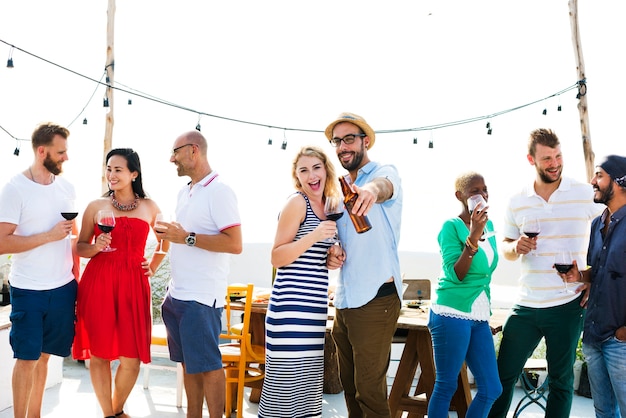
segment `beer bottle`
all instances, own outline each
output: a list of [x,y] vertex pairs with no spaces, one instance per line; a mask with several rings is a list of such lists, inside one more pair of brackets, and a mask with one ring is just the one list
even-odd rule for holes
[[368,216],[362,215],[361,216],[351,213],[355,202],[358,197],[357,193],[353,192],[350,186],[350,182],[347,176],[340,176],[339,179],[344,197],[344,203],[351,220],[355,228],[357,233],[363,233],[370,230],[372,226],[367,217]]

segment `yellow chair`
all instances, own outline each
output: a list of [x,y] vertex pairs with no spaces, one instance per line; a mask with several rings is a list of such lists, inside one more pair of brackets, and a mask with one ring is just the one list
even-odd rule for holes
[[[153,363],[143,365],[143,388],[148,390],[150,369],[172,370],[176,371],[177,378],[176,389],[176,408],[182,408],[182,397],[184,385],[183,370],[181,363],[176,363],[176,366],[164,365],[157,365]],[[169,352],[167,348],[167,334],[164,324],[153,324],[152,328],[151,349],[151,357],[169,358]]]
[[[225,406],[226,418],[231,416],[233,401],[233,389],[236,388],[236,403],[237,418],[242,418],[244,388],[245,384],[264,379],[264,372],[260,366],[265,363],[265,347],[251,344],[250,321],[254,287],[251,283],[247,285],[234,285],[228,286],[226,301],[224,309],[226,321],[226,327],[219,338],[231,341],[220,346],[226,377],[226,391]],[[246,290],[246,296],[243,314],[243,326],[240,332],[234,332],[231,323],[231,314],[233,310],[229,295]]]

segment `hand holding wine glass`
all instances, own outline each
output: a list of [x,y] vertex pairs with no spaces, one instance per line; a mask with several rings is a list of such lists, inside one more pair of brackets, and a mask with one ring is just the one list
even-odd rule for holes
[[[99,228],[103,233],[109,234],[114,228],[116,223],[115,218],[113,211],[109,210],[99,210],[97,214],[97,219],[96,221]],[[108,245],[101,252],[111,252],[116,250],[116,248],[113,248]]]
[[[538,219],[531,217],[524,217],[522,224],[522,233],[527,237],[533,240],[535,244],[535,248],[536,248],[537,237],[540,232],[540,225]],[[535,249],[533,249],[527,255],[535,255]]]
[[[477,207],[480,212],[484,212],[485,216],[487,215],[487,210],[489,207],[486,201],[481,194],[476,194],[469,197],[467,201],[470,216]],[[494,231],[489,231],[486,222],[485,224],[484,231],[482,237],[481,235],[481,240],[487,239],[495,235],[497,233]]]
[[[78,214],[78,212],[75,207],[75,201],[71,198],[63,199],[61,210],[61,216],[66,220],[70,221],[76,218]],[[67,235],[66,239],[75,239],[77,236],[71,233]]]
[[[326,196],[324,211],[327,219],[335,222],[343,216],[343,204],[342,200],[340,196],[334,195],[336,196]],[[326,242],[334,243],[338,242],[338,237],[335,232],[335,236],[331,238],[327,238]]]

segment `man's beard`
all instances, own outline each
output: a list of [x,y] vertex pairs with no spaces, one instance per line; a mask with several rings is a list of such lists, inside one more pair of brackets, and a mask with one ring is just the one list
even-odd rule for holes
[[611,182],[608,187],[604,190],[599,189],[596,191],[601,193],[600,197],[596,198],[594,195],[594,202],[597,203],[601,203],[606,205],[611,201],[614,196],[613,182]]
[[341,161],[342,167],[349,171],[354,171],[358,169],[359,168],[364,156],[364,144],[362,143],[360,151],[354,153],[354,157],[351,162],[346,165]]
[[556,179],[552,179],[546,172],[545,170],[537,170],[538,173],[542,181],[543,182],[547,184],[553,183],[558,181],[561,179],[562,171],[563,170],[560,171],[558,176]]
[[54,175],[58,175],[62,172],[62,168],[59,162],[55,162],[51,157],[49,153],[48,153],[44,161],[43,162],[44,167],[51,173]]

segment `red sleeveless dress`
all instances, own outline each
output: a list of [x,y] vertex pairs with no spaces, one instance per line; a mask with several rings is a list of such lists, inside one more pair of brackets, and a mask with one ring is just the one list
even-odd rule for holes
[[[138,358],[144,363],[149,363],[152,321],[151,308],[151,296],[149,278],[142,267],[146,242],[150,227],[145,221],[137,218],[119,217],[113,230],[111,247],[116,248],[114,252],[101,252],[89,260],[78,286],[76,333],[73,346],[73,358],[78,359],[89,359],[91,355],[112,361],[120,357]],[[96,224],[95,229],[96,238],[101,232]]]

